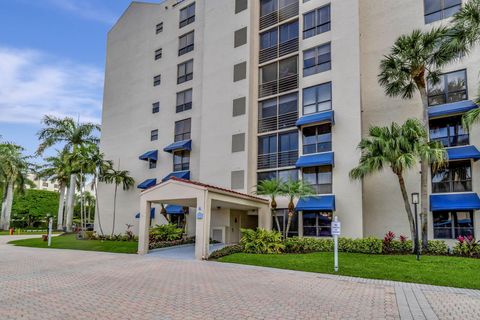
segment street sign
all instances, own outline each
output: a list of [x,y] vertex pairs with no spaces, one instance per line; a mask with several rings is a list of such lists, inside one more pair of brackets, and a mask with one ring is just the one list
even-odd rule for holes
[[338,216],[335,216],[334,219],[331,224],[331,233],[333,237],[334,241],[334,271],[338,273],[338,237],[341,233],[341,224],[338,220]]
[[341,233],[341,223],[337,221],[333,221],[331,225],[331,234],[334,235],[340,235]]

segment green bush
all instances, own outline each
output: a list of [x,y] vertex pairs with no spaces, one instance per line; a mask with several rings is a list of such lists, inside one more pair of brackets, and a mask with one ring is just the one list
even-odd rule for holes
[[175,240],[169,241],[157,241],[157,240],[149,242],[149,249],[153,249],[170,247],[175,246],[182,245],[191,244],[195,243],[195,237],[189,237],[187,238],[183,238]]
[[[348,252],[360,253],[375,254],[382,254],[382,240],[371,237],[366,238],[353,239],[345,238],[339,238],[339,251]],[[343,248],[341,244],[343,244]]]
[[457,238],[458,242],[457,243],[453,249],[453,254],[459,256],[478,258],[480,258],[480,242],[478,242],[471,236],[469,236],[465,237],[461,236]]
[[284,243],[285,243],[285,253],[301,253],[322,252],[328,252],[333,251],[333,239],[309,238],[302,238],[295,237],[291,238],[287,238]]
[[150,229],[150,233],[149,234],[150,238],[150,242],[167,241],[172,241],[177,240],[181,238],[183,233],[183,229],[179,228],[174,224],[166,224],[162,225],[157,225],[154,227]]
[[230,255],[235,253],[239,253],[243,252],[243,248],[242,245],[237,244],[235,245],[226,246],[220,249],[215,251],[210,254],[208,259],[211,260],[218,259],[222,257]]
[[285,247],[282,240],[282,236],[280,232],[276,231],[270,231],[258,228],[254,230],[250,229],[242,229],[242,238],[240,242],[244,249],[244,252],[249,253],[255,253],[266,254],[279,253],[283,251]]
[[429,240],[428,243],[428,251],[426,252],[427,254],[436,255],[446,255],[449,253],[449,249],[447,245],[444,241],[438,240]]

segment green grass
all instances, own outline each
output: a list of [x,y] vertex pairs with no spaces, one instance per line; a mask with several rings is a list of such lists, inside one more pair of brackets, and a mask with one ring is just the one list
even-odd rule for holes
[[[20,232],[15,231],[13,235],[38,235],[47,234],[47,232],[37,231],[28,232],[26,231],[18,231]],[[5,235],[9,235],[9,231],[0,230],[0,236]],[[58,234],[63,233],[60,231],[52,231],[52,234]]]
[[[66,235],[52,237],[51,249],[67,249],[78,250],[97,251],[119,253],[137,253],[138,242],[114,241],[86,240],[77,240],[75,234],[68,234]],[[34,238],[30,239],[18,240],[11,241],[8,243],[17,246],[41,248],[49,248],[47,242],[42,240],[41,238]]]
[[[339,253],[339,270],[337,274],[357,277],[419,283],[455,287],[463,288],[480,289],[480,260],[471,258],[436,256],[422,256],[420,261],[416,261],[415,255],[374,255],[347,253]],[[333,253],[327,253],[266,255],[238,253],[220,258],[218,261],[222,262],[235,263],[302,271],[333,274]]]

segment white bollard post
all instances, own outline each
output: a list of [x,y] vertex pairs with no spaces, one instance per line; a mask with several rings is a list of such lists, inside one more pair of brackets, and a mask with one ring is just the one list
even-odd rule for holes
[[53,222],[53,218],[51,217],[49,218],[48,233],[48,247],[52,246],[51,245],[52,230]]
[[334,271],[338,273],[338,236],[340,235],[341,229],[341,225],[339,221],[337,216],[335,216],[333,221],[331,225],[331,232],[333,236],[334,242]]

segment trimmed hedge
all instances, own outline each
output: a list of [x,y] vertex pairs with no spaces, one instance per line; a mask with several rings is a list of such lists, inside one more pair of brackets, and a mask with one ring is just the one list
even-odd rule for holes
[[222,257],[237,253],[239,253],[243,252],[243,246],[238,244],[234,245],[227,246],[215,251],[210,254],[208,259],[211,260],[218,259]]

